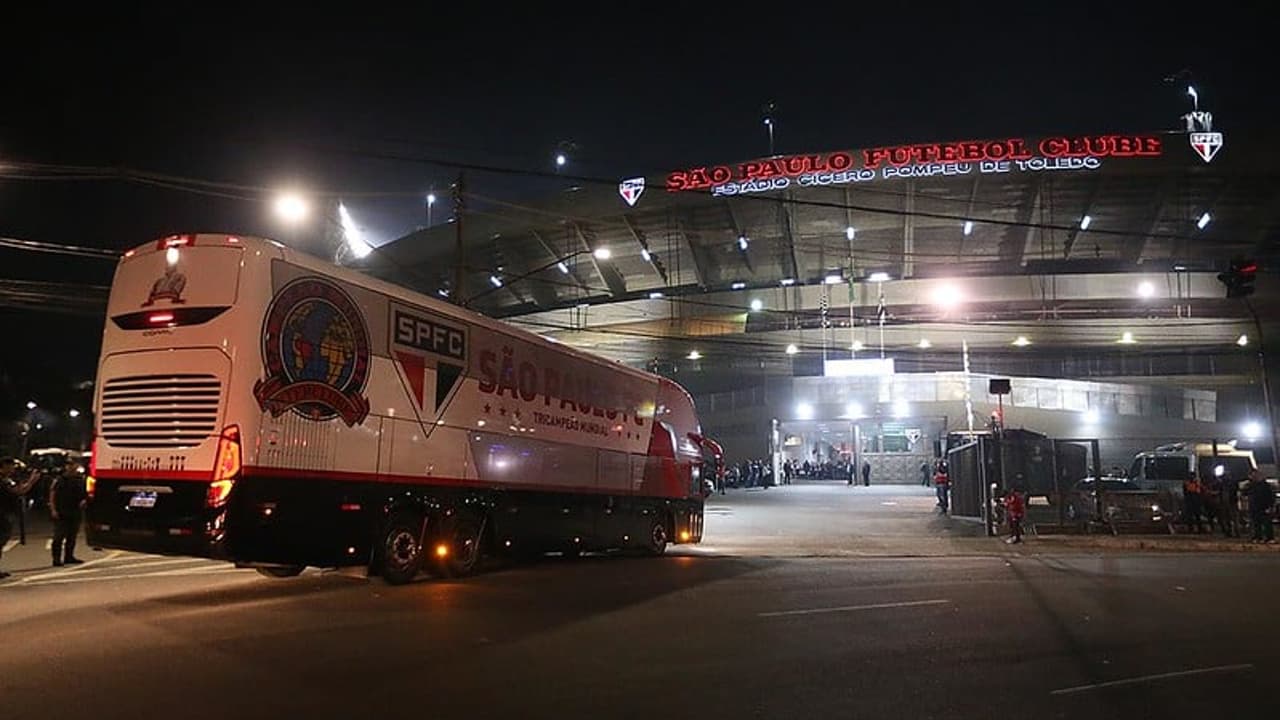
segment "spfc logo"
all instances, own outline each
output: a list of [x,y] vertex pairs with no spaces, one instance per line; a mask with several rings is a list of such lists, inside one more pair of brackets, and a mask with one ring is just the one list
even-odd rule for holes
[[361,423],[368,414],[369,402],[362,394],[368,377],[370,360],[368,329],[355,303],[340,287],[326,280],[312,277],[293,280],[276,294],[266,314],[262,348],[266,377],[255,384],[254,394],[261,408],[276,417],[290,410],[309,420],[324,422],[338,416],[349,426]]
[[392,311],[392,353],[401,367],[418,408],[425,413],[438,416],[462,378],[467,360],[468,333],[464,326],[456,325],[447,318],[419,310],[411,310],[395,307]]
[[141,306],[145,308],[151,306],[159,300],[167,300],[175,304],[181,304],[185,302],[182,295],[186,282],[185,275],[177,271],[175,267],[166,267],[164,274],[153,283],[147,299]]
[[635,206],[645,188],[645,177],[636,177],[638,178],[625,179],[619,183],[619,193],[626,203],[630,206]]
[[1219,132],[1194,132],[1189,135],[1191,146],[1206,163],[1210,162],[1223,145],[1223,135]]

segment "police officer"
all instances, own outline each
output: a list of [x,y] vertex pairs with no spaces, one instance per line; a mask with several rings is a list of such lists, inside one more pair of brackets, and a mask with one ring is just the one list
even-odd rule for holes
[[[39,478],[39,473],[35,471],[28,471],[24,464],[13,458],[5,458],[0,461],[0,554],[10,539],[15,516],[21,511],[22,498],[31,488]],[[10,573],[0,570],[0,580],[8,577]]]
[[84,562],[75,557],[74,552],[86,502],[85,472],[74,459],[68,458],[58,476],[54,478],[50,491],[50,502],[51,516],[54,522],[54,534],[52,544],[52,559],[55,566],[80,564]]

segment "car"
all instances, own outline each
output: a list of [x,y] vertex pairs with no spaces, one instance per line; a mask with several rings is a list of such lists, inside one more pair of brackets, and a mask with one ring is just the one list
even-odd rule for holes
[[1068,521],[1077,524],[1102,523],[1114,529],[1120,525],[1141,526],[1166,526],[1173,518],[1158,491],[1142,489],[1125,477],[1104,476],[1099,480],[1088,476],[1075,484],[1065,501],[1064,513]]

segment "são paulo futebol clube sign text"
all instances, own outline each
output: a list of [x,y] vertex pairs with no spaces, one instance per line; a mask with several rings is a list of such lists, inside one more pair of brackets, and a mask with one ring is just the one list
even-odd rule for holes
[[668,192],[700,191],[722,196],[775,191],[796,187],[816,187],[868,182],[887,179],[1027,172],[1095,170],[1108,158],[1152,158],[1161,156],[1164,147],[1159,135],[1091,135],[1048,137],[1036,140],[1021,138],[903,145],[872,148],[856,152],[838,152],[774,157],[729,165],[704,166],[675,171],[666,176],[665,187]]

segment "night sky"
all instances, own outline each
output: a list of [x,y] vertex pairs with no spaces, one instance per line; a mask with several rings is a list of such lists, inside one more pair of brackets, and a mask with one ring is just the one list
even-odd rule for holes
[[[574,142],[573,171],[598,177],[628,176],[705,162],[742,160],[768,151],[760,108],[769,100],[777,102],[777,151],[784,153],[975,137],[1174,128],[1188,107],[1183,82],[1165,84],[1164,77],[1188,68],[1218,129],[1228,132],[1274,128],[1278,110],[1274,24],[1263,10],[1253,17],[1215,7],[1186,16],[1167,3],[1134,10],[1111,3],[1054,4],[1051,11],[1029,12],[1027,4],[933,11],[832,13],[831,6],[799,13],[788,3],[762,15],[738,6],[692,12],[660,11],[661,3],[603,4],[594,12],[509,11],[485,4],[469,15],[441,8],[381,12],[358,4],[334,15],[315,5],[191,11],[171,3],[108,12],[59,7],[45,16],[6,17],[0,105],[0,237],[122,249],[173,231],[207,230],[280,235],[263,201],[218,198],[120,182],[35,181],[5,178],[4,161],[126,167],[263,189],[288,185],[350,193],[347,205],[377,243],[393,239],[423,224],[425,190],[446,187],[455,172],[425,159],[548,171],[558,141]],[[52,406],[77,402],[68,384],[92,377],[102,319],[0,311],[6,342],[0,361],[0,418],[11,417],[29,394]],[[108,284],[111,263],[0,250],[0,277]],[[489,195],[535,197],[544,189],[532,180],[474,174],[471,189]]]

